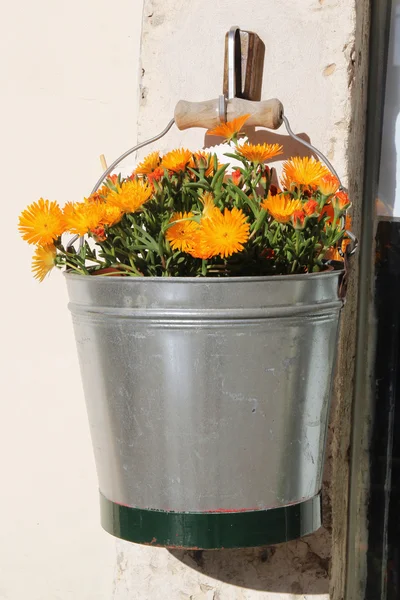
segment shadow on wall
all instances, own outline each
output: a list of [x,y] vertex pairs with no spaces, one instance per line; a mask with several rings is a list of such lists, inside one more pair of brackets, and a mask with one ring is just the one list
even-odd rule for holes
[[[249,139],[250,142],[254,144],[261,144],[265,143],[270,144],[279,144],[283,146],[283,153],[267,161],[267,165],[271,163],[286,160],[294,156],[304,157],[313,155],[310,150],[286,134],[281,134],[265,129],[258,130],[256,131],[254,127],[245,127],[244,130]],[[210,147],[222,143],[223,139],[218,137],[205,134],[204,147]],[[298,133],[297,135],[306,142],[311,143],[310,139],[306,133]],[[283,124],[280,129],[284,130]],[[324,153],[324,148],[320,150]]]
[[196,570],[202,574],[227,583],[249,589],[264,591],[298,594],[327,594],[329,590],[330,534],[326,529],[322,528],[317,532],[302,539],[279,545],[262,548],[186,551],[188,550],[169,550],[170,554],[188,567]]

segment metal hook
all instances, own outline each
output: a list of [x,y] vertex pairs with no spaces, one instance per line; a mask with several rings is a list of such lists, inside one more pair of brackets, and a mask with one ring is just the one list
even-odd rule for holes
[[242,93],[241,70],[241,49],[240,28],[237,26],[232,26],[228,33],[228,100],[237,97],[241,97]]

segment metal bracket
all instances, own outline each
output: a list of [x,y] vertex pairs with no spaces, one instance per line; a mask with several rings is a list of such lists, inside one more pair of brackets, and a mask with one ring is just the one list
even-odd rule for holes
[[237,26],[233,26],[226,35],[225,42],[225,61],[224,72],[223,93],[225,98],[230,99],[237,97],[253,101],[261,101],[261,96],[265,50],[265,45],[257,34],[247,31],[243,31]]

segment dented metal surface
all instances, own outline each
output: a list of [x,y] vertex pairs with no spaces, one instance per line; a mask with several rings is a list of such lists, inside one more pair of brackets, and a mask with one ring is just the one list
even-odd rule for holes
[[71,274],[66,275],[101,493],[112,502],[137,508],[184,512],[254,511],[285,506],[312,498],[320,491],[327,417],[341,303],[337,294],[340,271],[312,275],[211,279],[85,277]]

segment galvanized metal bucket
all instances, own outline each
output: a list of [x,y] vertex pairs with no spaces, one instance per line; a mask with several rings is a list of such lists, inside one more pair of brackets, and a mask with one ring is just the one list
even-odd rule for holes
[[258,546],[280,542],[309,534],[320,526],[320,493],[326,432],[341,305],[337,290],[342,271],[286,276],[226,278],[155,278],[101,277],[66,274],[81,369],[99,481],[102,525],[107,531],[128,541],[171,547],[206,548]]

